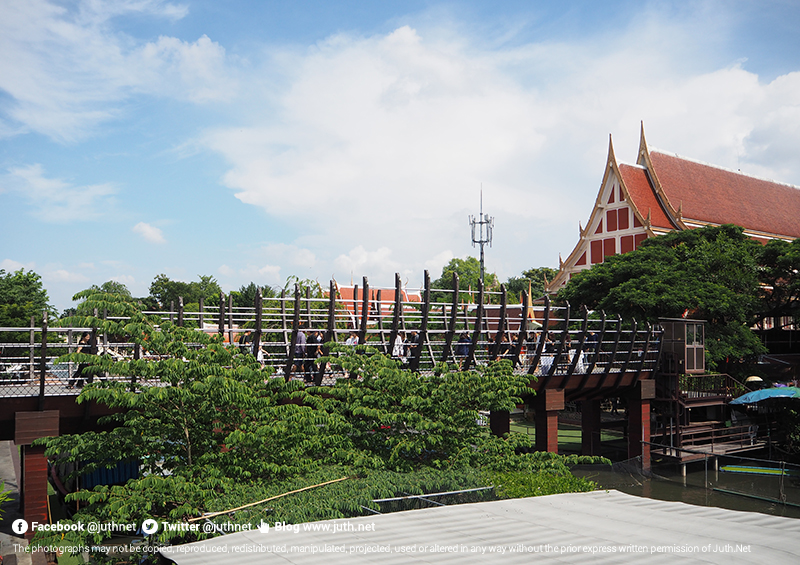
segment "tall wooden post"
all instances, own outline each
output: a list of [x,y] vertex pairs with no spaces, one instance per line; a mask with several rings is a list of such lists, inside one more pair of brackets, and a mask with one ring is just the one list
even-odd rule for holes
[[446,336],[445,346],[442,353],[441,362],[443,363],[447,362],[452,355],[452,345],[456,331],[459,299],[459,279],[458,275],[454,270],[453,275],[453,295],[451,304],[450,319],[448,330]]
[[177,324],[179,327],[183,327],[184,321],[184,300],[182,296],[178,296],[178,319]]
[[418,371],[421,358],[422,347],[427,345],[427,330],[430,305],[430,278],[428,270],[424,270],[424,292],[422,308],[422,317],[420,331],[418,337],[417,343],[410,361],[410,371]]
[[638,382],[628,395],[628,458],[641,457],[643,470],[648,471],[651,466],[650,448],[651,434],[650,403],[655,397],[655,379],[645,379]]
[[358,343],[363,344],[366,342],[367,330],[369,315],[369,285],[367,277],[363,276],[363,292],[361,314],[361,319],[358,337]]
[[536,438],[536,449],[540,451],[546,451],[554,453],[558,453],[558,412],[564,409],[565,404],[564,391],[555,389],[540,389],[533,401],[535,412]]
[[48,318],[48,314],[46,310],[42,314],[43,318],[41,332],[40,368],[40,382],[38,404],[38,408],[40,411],[44,409],[45,391],[46,366],[47,358]]
[[225,316],[225,297],[224,293],[220,292],[219,308],[218,319],[218,332],[220,336],[224,336]]
[[263,300],[261,287],[257,287],[256,295],[254,300],[255,316],[255,329],[251,353],[257,358],[261,344],[262,332]]

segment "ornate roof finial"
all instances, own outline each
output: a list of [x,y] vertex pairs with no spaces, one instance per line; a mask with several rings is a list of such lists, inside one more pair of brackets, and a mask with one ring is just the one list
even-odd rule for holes
[[559,253],[559,268],[561,269],[563,266],[563,261],[561,255],[561,253]]
[[648,208],[648,213],[646,218],[645,219],[645,227],[650,228],[652,224],[651,219],[651,209]]
[[682,201],[681,201],[678,208],[677,212],[677,216],[679,220],[682,220]]

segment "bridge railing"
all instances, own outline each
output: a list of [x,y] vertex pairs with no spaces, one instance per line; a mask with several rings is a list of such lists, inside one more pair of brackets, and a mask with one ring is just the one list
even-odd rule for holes
[[[606,317],[603,313],[552,305],[546,296],[533,302],[523,291],[519,304],[509,304],[504,287],[493,293],[479,287],[476,292],[459,292],[456,277],[451,291],[436,289],[436,301],[431,298],[430,279],[426,271],[424,287],[417,294],[409,293],[395,276],[395,288],[371,288],[365,277],[362,286],[342,289],[331,282],[329,291],[313,297],[296,286],[293,296],[285,292],[280,297],[256,297],[253,307],[234,307],[230,297],[221,296],[219,303],[186,310],[180,300],[174,309],[144,312],[157,319],[212,334],[222,334],[226,342],[256,355],[283,378],[303,378],[316,384],[328,384],[341,375],[334,366],[321,367],[313,361],[316,347],[311,338],[318,332],[323,342],[344,343],[350,337],[395,358],[412,371],[429,372],[440,362],[455,363],[464,370],[499,359],[509,359],[517,370],[545,380],[559,375],[600,375],[605,386],[613,385],[618,375],[653,371],[658,360],[661,333],[660,328]],[[55,364],[56,357],[76,350],[81,333],[89,331],[101,354],[131,358],[135,353],[133,345],[92,328],[33,327],[0,329],[29,335],[20,342],[2,344],[0,363],[0,396],[74,394],[80,367],[73,363]],[[301,355],[300,333],[306,337],[306,354]],[[121,320],[98,313],[98,317]]]

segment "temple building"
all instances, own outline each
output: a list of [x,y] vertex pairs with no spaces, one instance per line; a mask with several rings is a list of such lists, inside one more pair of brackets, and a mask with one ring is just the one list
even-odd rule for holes
[[642,127],[636,165],[618,163],[610,141],[607,163],[598,195],[586,226],[580,226],[580,239],[568,257],[560,262],[558,275],[548,285],[548,292],[558,292],[575,273],[604,261],[605,257],[634,250],[646,239],[672,231],[727,224],[743,226],[746,234],[760,241],[775,239],[793,240],[800,237],[800,188],[757,178],[648,148]]

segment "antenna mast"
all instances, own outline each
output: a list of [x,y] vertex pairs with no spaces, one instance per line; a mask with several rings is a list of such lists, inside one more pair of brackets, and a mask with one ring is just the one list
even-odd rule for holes
[[482,204],[482,189],[481,187],[480,198],[480,213],[477,220],[470,214],[469,219],[471,227],[472,243],[473,247],[480,244],[480,278],[482,285],[484,282],[484,274],[485,270],[484,255],[484,247],[487,242],[491,248],[492,241],[492,232],[494,224],[494,218],[488,215],[483,213]]

